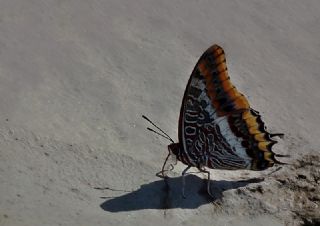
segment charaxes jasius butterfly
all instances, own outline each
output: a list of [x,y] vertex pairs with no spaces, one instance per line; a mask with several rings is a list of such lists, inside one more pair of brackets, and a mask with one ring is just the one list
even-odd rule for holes
[[[251,108],[245,96],[239,92],[231,82],[227,70],[225,54],[222,48],[217,45],[213,45],[201,56],[192,73],[188,82],[183,98],[180,112],[178,132],[179,142],[175,143],[169,136],[146,117],[142,116],[151,123],[163,133],[162,135],[172,142],[168,147],[169,153],[163,166],[161,173],[164,178],[165,166],[170,155],[174,155],[176,159],[188,166],[183,172],[182,175],[183,182],[182,193],[184,197],[184,188],[186,171],[193,167],[198,168],[200,172],[206,173],[208,177],[207,189],[210,196],[210,172],[204,168],[234,170],[242,169],[257,170],[263,170],[273,166],[275,164],[285,164],[274,158],[288,156],[276,154],[272,151],[272,146],[278,142],[271,138],[276,136],[283,137],[282,133],[272,134],[268,133],[264,124],[258,111]],[[150,131],[157,132],[149,128]]]

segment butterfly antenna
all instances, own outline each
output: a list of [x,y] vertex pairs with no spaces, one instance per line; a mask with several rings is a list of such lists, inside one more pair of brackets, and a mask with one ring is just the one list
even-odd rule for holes
[[164,137],[169,140],[173,143],[174,143],[173,139],[165,132],[151,121],[151,120],[144,115],[141,116],[150,123],[161,132],[164,134],[161,134],[158,132],[148,127],[147,129],[163,137]]
[[156,131],[151,128],[147,127],[148,130],[155,133],[160,136],[170,141],[172,140],[170,139],[166,136]]

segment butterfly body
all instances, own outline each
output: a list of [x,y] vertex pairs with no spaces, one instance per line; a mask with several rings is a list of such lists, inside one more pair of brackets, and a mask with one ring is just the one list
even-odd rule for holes
[[271,138],[277,136],[283,137],[283,134],[271,134],[267,132],[264,124],[258,111],[251,108],[245,96],[237,90],[231,82],[227,69],[225,54],[222,48],[217,45],[213,45],[203,53],[196,65],[188,81],[183,98],[180,112],[178,132],[179,142],[175,143],[166,133],[144,116],[142,116],[162,132],[161,134],[149,128],[148,129],[168,139],[172,142],[168,147],[169,153],[162,168],[161,175],[165,177],[164,172],[167,171],[165,167],[169,156],[172,155],[188,167],[182,173],[183,183],[182,192],[184,197],[184,192],[185,176],[188,169],[192,167],[196,167],[202,172],[208,174],[208,193],[212,196],[210,192],[210,172],[204,168],[231,170],[239,170],[243,169],[254,170],[264,170],[276,164],[283,164],[274,157],[286,157],[288,156],[276,154],[272,151],[272,146],[278,142]]

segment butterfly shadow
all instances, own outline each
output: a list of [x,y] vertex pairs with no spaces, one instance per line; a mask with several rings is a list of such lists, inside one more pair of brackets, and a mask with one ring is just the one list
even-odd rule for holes
[[[110,212],[114,212],[133,211],[145,209],[172,209],[176,208],[189,209],[195,209],[202,205],[219,200],[223,197],[223,192],[232,189],[243,187],[251,183],[258,183],[264,180],[259,178],[235,181],[218,180],[220,181],[211,180],[211,190],[214,195],[214,198],[209,196],[206,189],[206,181],[194,175],[187,175],[185,190],[186,198],[183,198],[181,190],[182,186],[182,181],[181,177],[173,178],[168,178],[156,181],[143,185],[137,190],[118,197],[114,197],[102,203],[100,206],[103,210]],[[106,198],[105,196],[100,198]]]

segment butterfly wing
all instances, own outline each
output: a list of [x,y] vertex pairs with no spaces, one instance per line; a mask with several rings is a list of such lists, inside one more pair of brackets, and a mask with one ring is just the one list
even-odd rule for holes
[[183,156],[184,162],[190,165],[200,167],[205,166],[218,169],[247,169],[260,170],[271,166],[276,162],[271,147],[276,141],[272,140],[269,133],[265,129],[264,124],[259,113],[251,108],[247,100],[232,84],[228,75],[225,55],[223,49],[217,45],[213,45],[201,56],[192,73],[188,82],[183,99],[180,113],[179,124],[179,141],[183,149],[181,155]]

